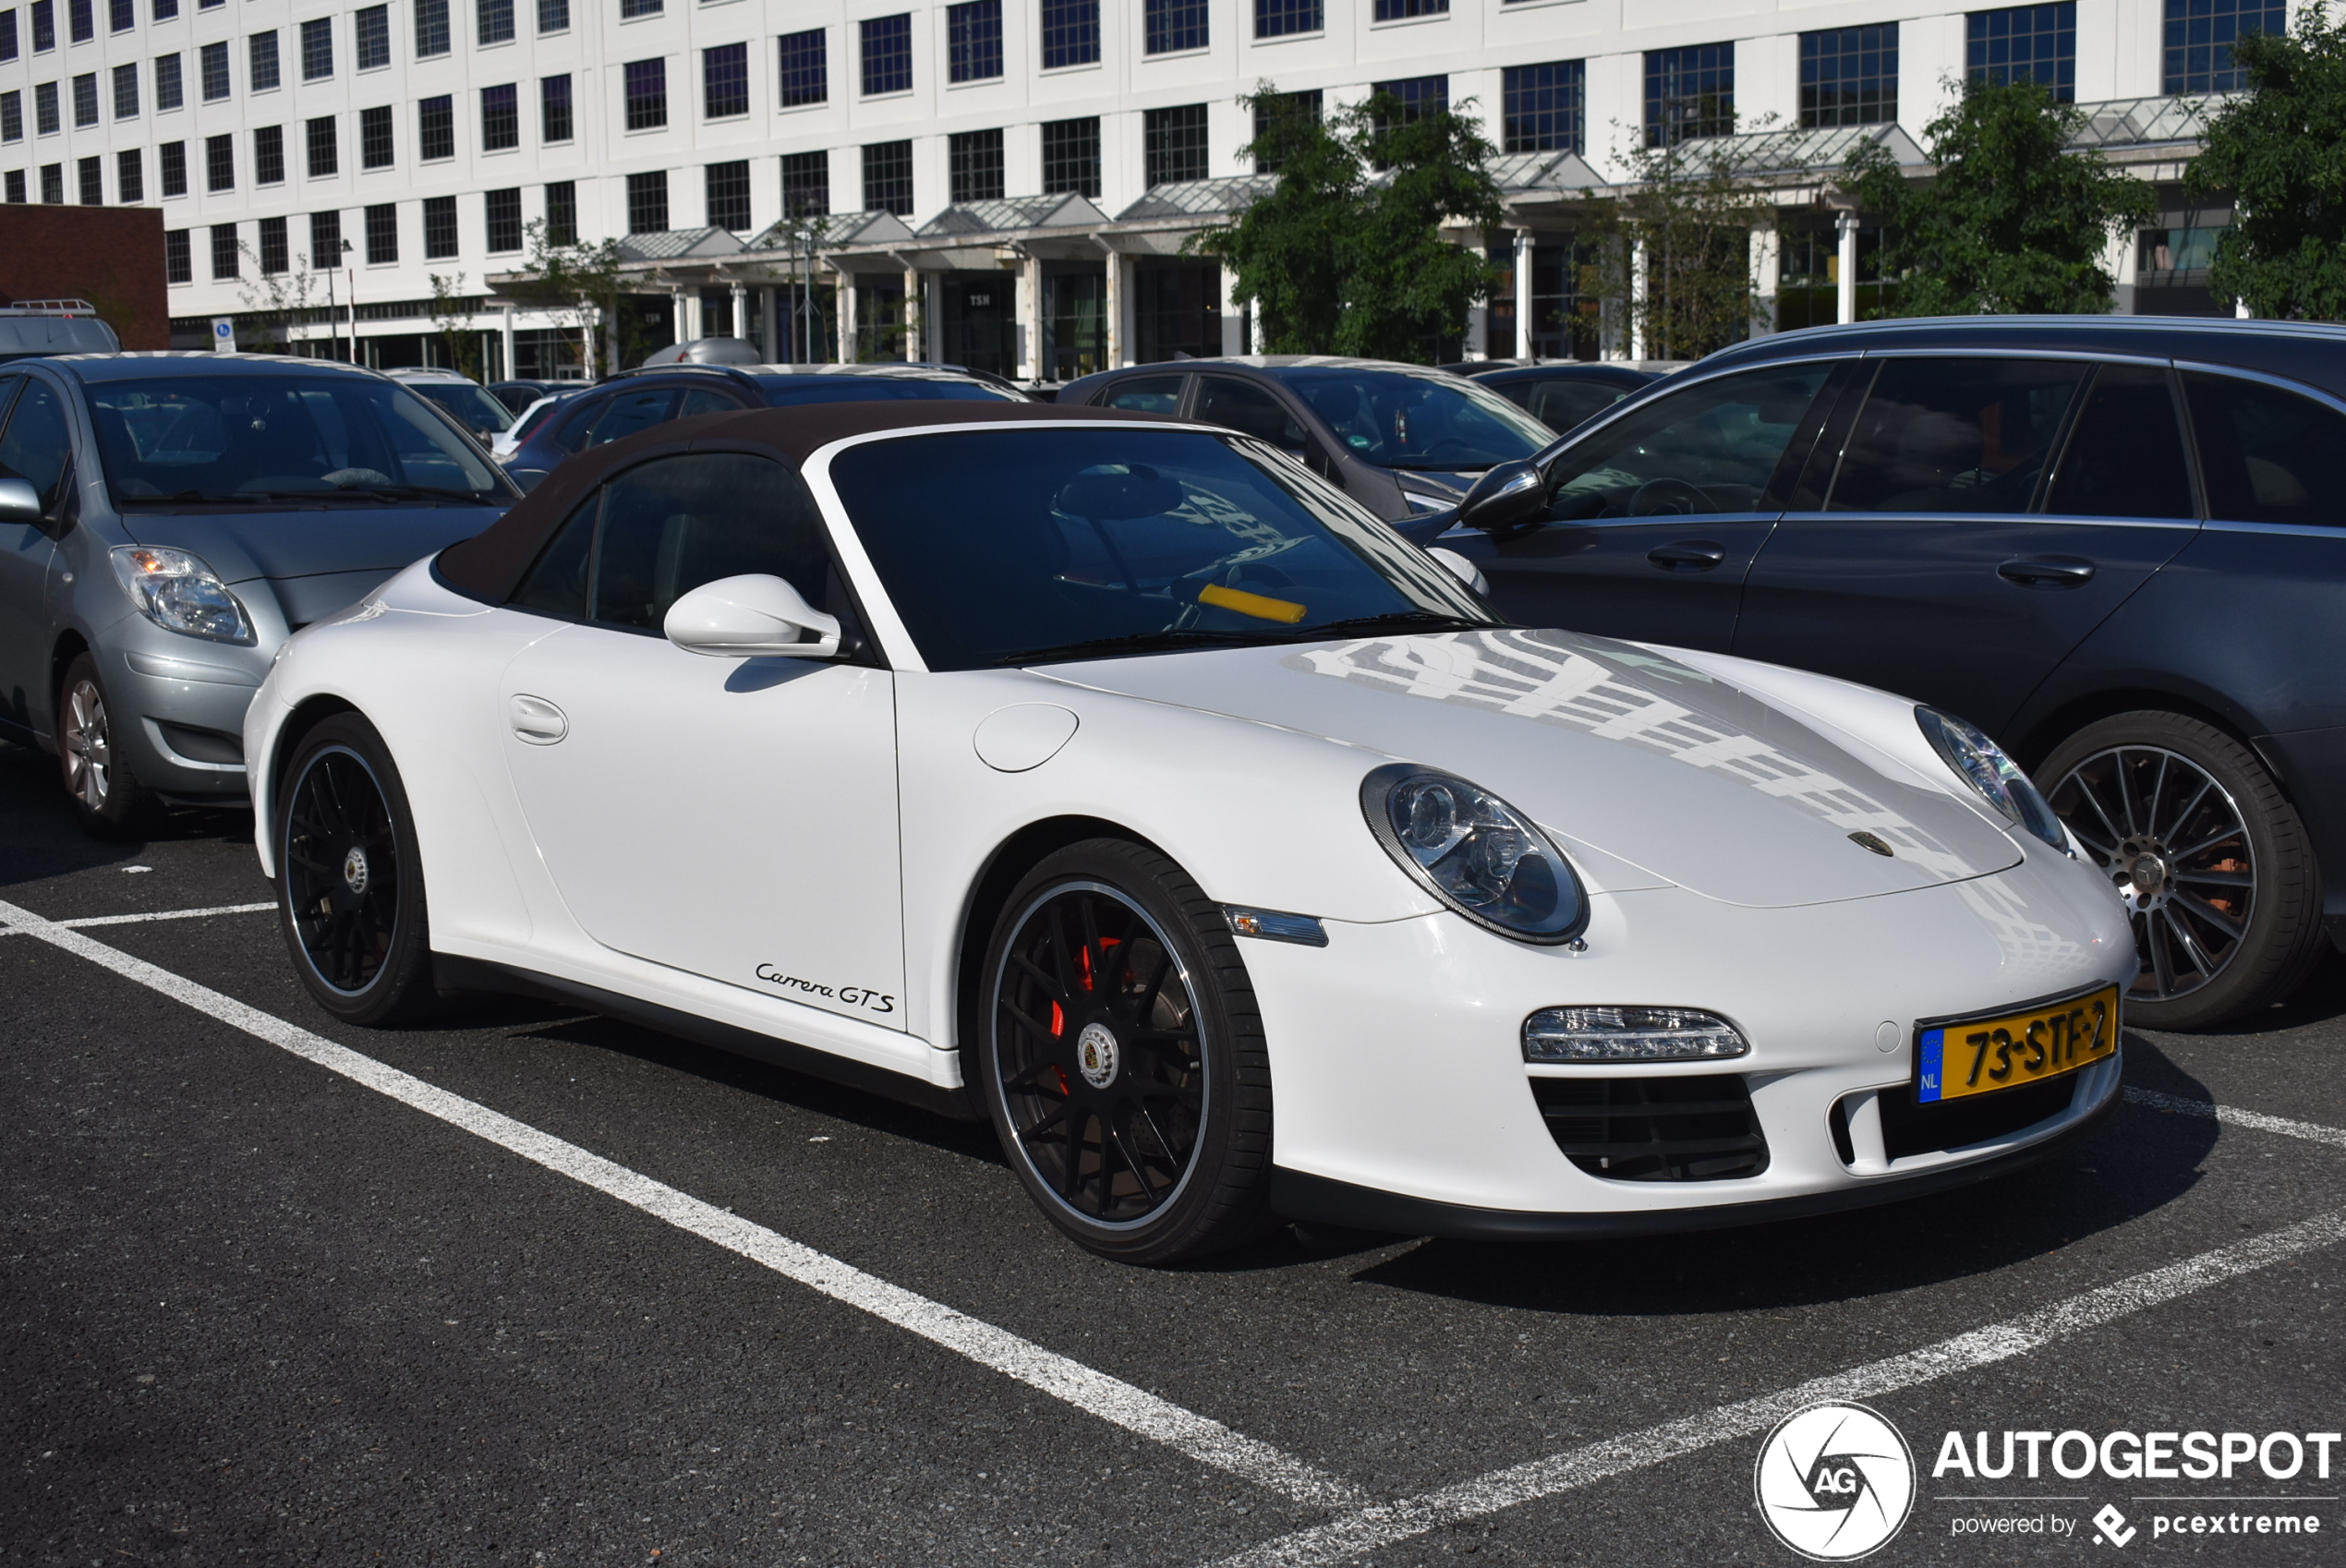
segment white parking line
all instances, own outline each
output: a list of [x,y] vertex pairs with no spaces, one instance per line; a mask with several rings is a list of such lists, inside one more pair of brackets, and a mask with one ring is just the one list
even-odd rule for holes
[[2279,1117],[2207,1102],[2187,1099],[2148,1090],[2127,1088],[2122,1092],[2127,1102],[2168,1113],[2216,1119],[2220,1124],[2305,1140],[2346,1149],[2346,1129]]
[[1797,1409],[1820,1401],[1876,1398],[2035,1351],[2055,1341],[2346,1239],[2346,1211],[2338,1211],[2086,1292],[2018,1318],[1774,1393],[1582,1446],[1389,1504],[1373,1506],[1223,1559],[1213,1568],[1326,1568],[1450,1524],[1486,1515],[1672,1460],[1735,1438],[1758,1435]]
[[896,1285],[586,1151],[201,985],[2,901],[0,923],[94,963],[272,1044],[746,1258],[843,1303],[872,1314],[1099,1417],[1297,1502],[1334,1508],[1364,1503],[1363,1490],[1276,1448],[1008,1332]]
[[[273,901],[171,911],[75,918],[53,923],[58,927],[76,930],[123,924],[269,911],[278,907]],[[25,928],[14,925],[0,927],[0,936],[24,934]]]

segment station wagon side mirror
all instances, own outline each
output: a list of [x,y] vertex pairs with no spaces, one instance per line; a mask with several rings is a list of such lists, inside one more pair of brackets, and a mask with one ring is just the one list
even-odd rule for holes
[[43,509],[39,493],[29,481],[19,477],[0,477],[0,521],[37,523],[42,519]]
[[748,573],[710,582],[683,594],[670,607],[662,624],[667,639],[684,651],[713,657],[751,657],[826,659],[838,656],[841,644],[841,623],[835,618],[811,608],[793,586],[776,575]]
[[1496,464],[1477,480],[1458,504],[1456,525],[1503,535],[1540,522],[1546,510],[1546,488],[1539,469],[1529,462],[1516,461]]

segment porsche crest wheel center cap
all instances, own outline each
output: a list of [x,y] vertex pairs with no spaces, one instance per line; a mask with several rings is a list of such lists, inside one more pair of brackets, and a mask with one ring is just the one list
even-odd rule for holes
[[1106,1090],[1117,1076],[1119,1065],[1119,1046],[1113,1031],[1104,1023],[1095,1022],[1086,1026],[1080,1033],[1077,1043],[1078,1064],[1082,1076],[1094,1089]]
[[363,848],[354,846],[348,851],[343,863],[342,876],[350,893],[355,896],[363,895],[369,880],[370,871]]

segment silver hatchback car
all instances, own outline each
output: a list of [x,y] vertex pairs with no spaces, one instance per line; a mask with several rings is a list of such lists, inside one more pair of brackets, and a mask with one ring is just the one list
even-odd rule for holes
[[260,356],[110,354],[25,359],[0,366],[0,731],[55,752],[79,816],[92,832],[114,837],[145,831],[165,804],[236,803],[248,796],[241,737],[245,709],[287,635],[348,607],[397,570],[486,527],[519,493],[470,436],[413,392],[377,373],[335,363]]

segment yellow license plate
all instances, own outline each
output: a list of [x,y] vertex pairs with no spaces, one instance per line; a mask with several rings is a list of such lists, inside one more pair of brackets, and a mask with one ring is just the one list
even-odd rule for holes
[[2116,1053],[2120,1023],[2118,989],[2114,985],[2068,1000],[2002,1016],[1924,1025],[1917,1031],[1916,1100],[1922,1104],[1989,1093],[2072,1072]]

